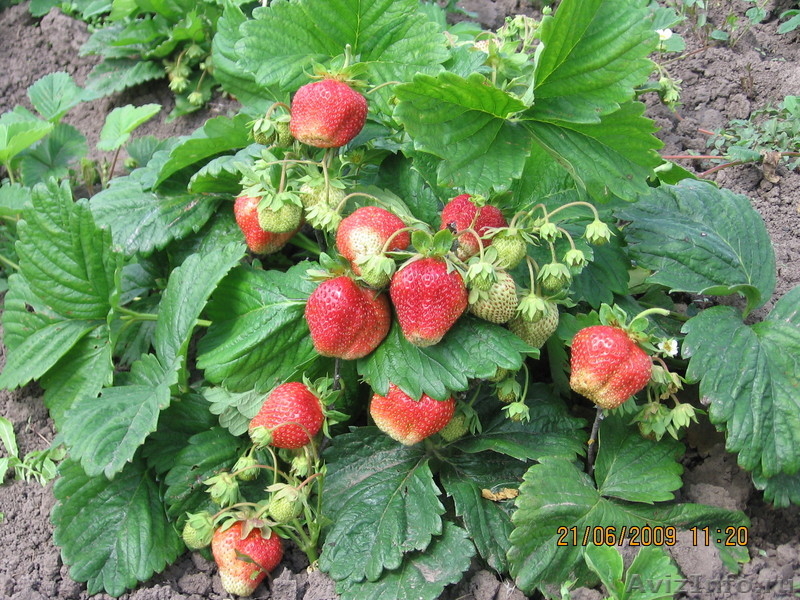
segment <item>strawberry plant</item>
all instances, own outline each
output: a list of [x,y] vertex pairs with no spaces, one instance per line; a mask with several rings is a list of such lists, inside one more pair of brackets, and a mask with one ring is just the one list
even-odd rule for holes
[[[494,33],[447,24],[439,8],[412,0],[272,2],[249,17],[234,3],[226,3],[213,42],[214,77],[243,104],[240,114],[212,118],[191,135],[165,141],[135,170],[88,198],[77,198],[66,181],[47,180],[30,189],[8,182],[3,189],[25,194],[3,317],[8,358],[0,386],[13,389],[36,379],[68,452],[55,484],[54,535],[73,578],[115,596],[164,568],[188,548],[225,547],[219,566],[225,581],[244,571],[249,586],[273,567],[274,547],[266,559],[236,543],[290,540],[333,579],[342,598],[436,598],[477,560],[513,579],[527,593],[602,582],[614,594],[625,574],[614,554],[582,543],[584,530],[618,535],[648,527],[662,531],[748,525],[742,512],[677,501],[685,426],[705,417],[726,435],[727,447],[776,506],[800,501],[800,459],[793,433],[800,425],[793,401],[800,336],[796,289],[776,301],[763,321],[750,321],[773,296],[776,265],[766,229],[747,199],[697,179],[657,155],[660,144],[635,92],[652,74],[657,22],[644,0],[564,0],[539,22],[520,17]],[[627,572],[677,575],[662,553],[644,552]],[[338,89],[303,108],[302,127],[293,122],[299,90],[322,83]],[[738,297],[738,303],[701,308],[691,302],[694,295]],[[717,545],[732,571],[748,556],[744,548]],[[697,383],[702,403],[685,402],[680,390]]]

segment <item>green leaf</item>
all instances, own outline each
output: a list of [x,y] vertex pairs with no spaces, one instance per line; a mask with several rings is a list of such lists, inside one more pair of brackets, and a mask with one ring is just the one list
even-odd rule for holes
[[47,122],[36,120],[21,120],[8,123],[0,123],[0,163],[7,165],[19,153],[34,144],[49,133],[53,128],[53,124]]
[[31,203],[32,194],[30,189],[18,183],[12,184],[8,183],[0,186],[0,218],[5,218],[16,219],[20,218],[25,207]]
[[171,365],[179,358],[185,358],[186,352],[196,321],[204,307],[208,298],[215,289],[220,280],[236,265],[245,253],[245,248],[241,243],[227,245],[221,249],[189,256],[183,264],[172,272],[160,303],[153,344],[156,353],[163,365]]
[[58,123],[51,133],[35,147],[23,153],[20,159],[20,168],[22,179],[26,185],[31,187],[38,183],[45,183],[48,178],[62,179],[69,176],[69,167],[76,163],[88,153],[88,145],[85,137],[74,127],[65,123]]
[[[638,102],[628,102],[615,112],[602,116],[599,123],[581,123],[538,121],[526,121],[526,125],[536,144],[540,146],[567,170],[581,190],[585,190],[595,201],[606,202],[615,196],[630,202],[649,190],[647,180],[662,162],[655,150],[663,145],[653,134],[655,128],[652,121],[643,117],[644,105]],[[525,176],[536,176],[536,169],[529,169]]]
[[162,106],[158,104],[148,104],[137,107],[127,105],[113,109],[106,119],[100,134],[100,140],[97,145],[98,149],[104,151],[116,151],[128,141],[131,132],[160,112]]
[[440,597],[445,587],[450,584],[457,583],[468,568],[474,552],[474,548],[465,531],[451,522],[445,522],[441,536],[435,538],[424,552],[416,552],[408,556],[399,568],[389,572],[376,581],[354,582],[346,581],[337,585],[336,589],[343,600],[434,600]]
[[625,588],[631,593],[625,597],[634,600],[651,600],[672,599],[685,581],[680,571],[669,555],[662,547],[653,545],[641,548],[628,569],[625,581]]
[[90,202],[93,215],[99,224],[111,230],[115,247],[128,256],[139,252],[147,254],[157,249],[162,249],[175,239],[180,239],[192,232],[196,232],[208,221],[219,203],[219,199],[186,192],[164,195],[144,190],[141,185],[131,178],[119,178],[108,188],[93,196]]
[[624,567],[623,559],[620,553],[614,546],[598,545],[591,543],[584,549],[584,558],[588,567],[597,574],[610,597],[616,600],[620,600],[626,597],[624,593],[625,585],[623,581]]
[[188,444],[191,437],[199,433],[207,432],[218,425],[216,417],[209,412],[207,403],[201,395],[192,391],[181,395],[173,397],[169,407],[163,410],[159,417],[158,429],[147,439],[147,443],[142,447],[142,454],[149,467],[153,468],[160,476],[165,474],[175,465],[178,454],[183,451]]
[[80,462],[88,476],[97,476],[102,474],[110,478],[119,473],[134,456],[146,437],[156,429],[159,413],[170,403],[170,387],[178,381],[177,369],[165,370],[153,355],[145,355],[131,367],[131,381],[128,385],[105,388],[100,397],[85,397],[77,399],[65,416],[63,433],[72,458]]
[[619,217],[632,222],[624,230],[630,253],[638,265],[654,271],[648,281],[666,286],[672,290],[714,295],[743,294],[747,300],[747,312],[769,300],[775,288],[775,262],[774,253],[765,225],[747,197],[717,188],[711,183],[686,179],[675,186],[664,186],[654,189],[637,203],[618,212]]
[[470,379],[491,377],[499,366],[513,371],[520,368],[525,357],[532,349],[506,329],[479,319],[467,316],[460,319],[437,345],[424,348],[415,347],[405,339],[398,324],[394,321],[387,337],[375,351],[365,358],[359,360],[359,371],[375,391],[384,395],[388,392],[389,383],[393,383],[413,398],[420,398],[423,393],[439,400],[445,400],[455,391],[467,390]]
[[[243,23],[240,28],[241,38],[236,46],[240,66],[255,75],[258,83],[265,88],[276,87],[283,92],[292,92],[307,82],[314,63],[327,64],[331,58],[343,55],[346,45],[350,45],[353,53],[366,67],[366,79],[374,86],[391,81],[408,81],[417,73],[435,73],[441,71],[441,65],[448,57],[444,38],[435,24],[419,13],[417,0],[378,0],[366,3],[359,0],[302,0],[298,2],[279,2],[254,11],[254,19]],[[385,99],[391,94],[388,90],[380,95]]]
[[500,573],[509,570],[506,555],[510,547],[509,536],[512,530],[510,501],[495,502],[482,497],[482,489],[494,491],[504,488],[517,488],[526,468],[526,463],[498,453],[463,454],[458,452],[448,457],[440,472],[442,485],[449,496],[453,498],[457,515],[463,519],[464,525],[482,558],[494,569]]
[[[612,532],[619,538],[624,533],[626,539],[630,537],[632,526],[671,527],[684,530],[693,527],[723,528],[730,526],[746,525],[750,522],[743,513],[694,504],[670,504],[649,506],[636,503],[628,503],[602,497],[590,478],[572,462],[561,458],[547,458],[529,469],[520,488],[516,511],[511,518],[515,528],[511,535],[512,547],[508,555],[511,566],[510,572],[522,590],[529,593],[534,589],[549,583],[559,584],[568,579],[575,579],[580,586],[592,582],[582,563],[582,550],[593,538],[594,532],[602,529],[605,536]],[[731,560],[732,554],[717,544],[725,560]],[[733,555],[737,560],[746,560],[746,550]]]
[[404,157],[400,154],[393,154],[381,164],[377,185],[390,190],[399,197],[403,199],[414,217],[432,225],[437,224],[440,218],[441,204],[436,195],[427,184],[421,173],[415,167],[421,161],[415,158],[414,160]]
[[0,376],[0,389],[12,389],[23,386],[32,380],[40,377],[45,373],[84,336],[95,326],[85,321],[72,320],[70,321],[58,321],[47,325],[37,330],[29,336],[10,353],[6,364]]
[[158,485],[140,460],[136,460],[110,481],[104,477],[88,477],[75,460],[67,460],[60,465],[60,476],[53,489],[57,502],[53,510],[54,541],[61,549],[62,560],[70,567],[70,576],[74,581],[87,582],[88,594],[95,594],[103,590],[114,596],[118,596],[141,581],[145,581],[174,561],[186,549],[172,524],[167,520]]
[[54,367],[41,377],[40,384],[45,390],[43,401],[58,430],[62,430],[64,423],[64,415],[77,399],[88,397],[96,397],[103,386],[110,383],[114,370],[112,362],[112,346],[107,325],[97,327],[84,336],[65,354],[61,357]]
[[165,73],[162,65],[156,61],[147,61],[136,58],[109,58],[94,67],[87,78],[86,89],[104,96],[116,93],[128,88],[154,79],[163,78]]
[[[598,437],[598,453],[595,465],[595,477],[600,494],[607,497],[613,497],[632,502],[652,503],[660,501],[672,500],[674,496],[673,492],[681,487],[682,466],[678,461],[684,450],[681,444],[670,438],[665,438],[658,442],[641,437],[637,429],[625,425],[619,417],[609,416],[602,422]],[[644,479],[648,480],[645,487],[641,483]]]
[[800,286],[781,298],[765,321],[749,326],[743,324],[733,308],[720,306],[709,309],[694,317],[683,326],[686,336],[682,351],[683,357],[691,357],[687,371],[687,380],[700,382],[699,395],[709,402],[708,412],[711,422],[726,432],[726,449],[738,453],[738,464],[750,471],[758,470],[767,478],[781,473],[794,474],[800,470],[800,415],[797,403],[797,389],[800,384],[800,319],[797,308],[800,298]]
[[252,390],[238,393],[231,392],[221,387],[213,387],[203,391],[204,398],[211,404],[209,408],[210,412],[219,416],[219,423],[230,431],[231,435],[241,435],[247,432],[250,420],[258,413],[265,400],[265,393]]
[[571,297],[574,301],[585,300],[593,309],[599,309],[602,304],[613,304],[615,295],[625,295],[628,291],[630,259],[622,247],[619,237],[615,237],[611,242],[590,248],[594,258],[574,277],[570,287]]
[[174,462],[167,475],[165,481],[167,488],[165,495],[169,516],[175,520],[187,512],[196,512],[204,508],[209,508],[210,498],[202,482],[212,475],[224,469],[230,469],[248,445],[243,438],[232,436],[229,432],[219,427],[199,433],[189,438],[188,443],[174,458]]
[[764,500],[770,503],[776,508],[785,508],[791,505],[800,505],[800,472],[791,475],[779,474],[772,477],[765,477],[757,468],[753,475],[753,481],[755,488],[764,492]]
[[110,298],[115,292],[114,276],[117,269],[121,267],[121,258],[110,249],[110,233],[97,227],[85,202],[74,203],[67,181],[59,185],[52,181],[44,186],[37,186],[33,193],[32,204],[24,213],[25,221],[18,225],[19,240],[17,250],[20,260],[20,270],[27,280],[34,294],[43,299],[52,310],[64,319],[105,319],[110,308]]
[[646,3],[640,0],[621,2],[617,0],[566,0],[559,5],[554,18],[543,20],[540,36],[543,48],[536,61],[534,96],[535,100],[531,114],[538,120],[551,121],[555,120],[576,123],[598,123],[601,117],[617,110],[634,95],[634,88],[646,81],[653,69],[652,63],[647,57],[657,46],[657,37],[651,26]]
[[83,90],[77,85],[69,74],[65,72],[55,72],[44,76],[29,87],[27,93],[33,107],[48,121],[56,123],[70,110],[85,100],[90,99],[91,94],[85,94]]
[[[483,424],[483,430],[480,435],[457,441],[456,446],[460,451],[468,453],[478,453],[487,450],[508,455],[521,461],[540,460],[545,457],[557,456],[572,459],[585,453],[585,435],[581,430],[586,425],[585,421],[571,416],[563,400],[553,394],[546,384],[534,383],[529,386],[526,402],[529,408],[530,420],[526,422],[514,422],[504,413],[495,414]],[[497,403],[496,398],[491,398],[491,403]]]
[[394,90],[400,102],[394,113],[414,140],[415,148],[442,158],[438,171],[439,181],[449,186],[457,186],[470,193],[488,193],[508,189],[513,179],[521,177],[530,144],[530,137],[525,128],[509,119],[516,113],[524,109],[525,105],[510,94],[489,85],[485,77],[476,73],[465,79],[451,73],[442,73],[437,76],[419,75],[410,83],[397,86]]
[[323,513],[334,522],[327,530],[319,566],[335,580],[355,583],[366,579],[374,582],[387,570],[397,569],[402,564],[404,554],[416,550],[426,550],[433,537],[442,534],[441,516],[444,510],[423,448],[400,445],[375,427],[364,427],[347,434],[336,437],[331,448],[325,454],[327,469],[323,498]]
[[250,144],[248,123],[251,118],[244,114],[239,114],[232,118],[224,116],[214,118],[207,121],[190,136],[181,139],[180,143],[171,149],[168,159],[161,167],[153,187],[155,189],[173,175],[182,169],[230,150],[242,148]]
[[237,98],[240,103],[250,111],[257,113],[264,113],[270,104],[269,99],[277,99],[280,95],[278,91],[270,89],[265,93],[255,80],[255,75],[249,70],[236,63],[239,57],[235,49],[236,42],[240,39],[239,26],[248,20],[240,7],[234,1],[225,1],[223,14],[216,22],[216,32],[212,41],[212,57],[214,68],[214,78],[226,92]]
[[213,383],[222,384],[231,391],[238,392],[253,390],[266,391],[290,377],[296,370],[304,368],[318,356],[313,348],[304,317],[305,303],[316,284],[304,278],[306,270],[314,267],[314,263],[299,263],[285,273],[259,270],[243,266],[235,269],[219,284],[207,308],[212,324],[207,333],[199,343],[198,368],[205,370],[205,377]]

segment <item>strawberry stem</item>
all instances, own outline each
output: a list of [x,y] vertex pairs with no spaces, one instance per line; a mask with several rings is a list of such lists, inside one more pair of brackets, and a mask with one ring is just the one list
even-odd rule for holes
[[381,250],[380,255],[384,255],[388,252],[392,242],[396,237],[403,233],[411,231],[415,231],[418,229],[415,227],[410,226],[399,229],[391,234],[384,244]]
[[546,213],[546,218],[550,218],[557,213],[567,208],[577,206],[585,206],[589,208],[592,212],[594,216],[595,220],[600,220],[598,211],[592,204],[584,201],[575,201],[563,205],[555,209],[547,215]]
[[18,264],[12,261],[6,257],[4,255],[0,254],[0,263],[1,263],[13,269],[18,271],[20,268]]
[[651,307],[641,312],[634,317],[630,322],[632,322],[640,318],[648,316],[652,314],[664,316],[670,316],[670,311],[666,309],[658,307]]
[[391,85],[398,85],[404,83],[400,81],[388,81],[376,86],[369,90],[365,92],[365,95],[368,95],[384,87]]
[[290,107],[286,104],[282,102],[275,102],[266,112],[264,118],[267,119],[269,118],[276,108],[281,107],[290,112],[291,111]]
[[604,410],[598,406],[596,409],[596,415],[588,442],[587,459],[587,469],[589,474],[593,476],[595,460],[597,452],[597,436],[600,424],[604,417]]
[[539,267],[537,263],[530,256],[526,255],[526,263],[528,268],[530,283],[530,288],[533,293],[538,293],[537,286],[537,275],[539,271]]

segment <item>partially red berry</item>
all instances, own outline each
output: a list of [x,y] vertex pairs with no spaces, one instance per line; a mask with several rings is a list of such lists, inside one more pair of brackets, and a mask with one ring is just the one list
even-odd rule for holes
[[368,107],[365,98],[345,83],[334,79],[325,79],[302,86],[292,99],[290,128],[291,134],[302,143],[319,148],[342,147],[356,137],[365,124]]
[[444,401],[440,401],[423,394],[419,400],[415,401],[394,384],[390,384],[388,393],[385,397],[378,394],[373,395],[370,405],[370,413],[377,426],[391,437],[405,445],[412,445],[442,430],[450,421],[453,417],[455,412],[455,399],[451,397]]
[[[374,206],[366,206],[357,209],[341,221],[336,236],[336,245],[338,252],[349,261],[353,270],[357,275],[361,275],[361,269],[358,262],[380,253],[387,240],[396,232],[405,227],[404,222],[394,214],[383,208]],[[397,235],[392,241],[388,250],[393,251],[407,249],[411,242],[409,231]]]
[[320,400],[305,384],[297,382],[280,384],[267,397],[259,412],[249,423],[249,433],[255,444],[292,449],[299,448],[309,443],[312,437],[318,433],[324,421],[324,414]]
[[[479,207],[473,202],[469,194],[462,194],[451,199],[445,206],[441,214],[441,229],[451,226],[458,232],[469,228],[473,228],[482,241],[484,248],[492,245],[492,239],[484,238],[489,228],[497,228],[506,227],[508,223],[499,208],[491,205]],[[457,252],[458,257],[465,260],[479,253],[479,242],[472,233],[462,233],[457,239],[459,245]]]
[[386,295],[359,285],[347,276],[341,276],[321,282],[308,299],[305,311],[305,316],[315,348],[320,355],[350,360],[360,358],[370,353],[378,346],[388,333],[391,319],[390,307]]
[[651,358],[633,341],[623,329],[617,327],[598,325],[582,329],[575,336],[572,343],[570,387],[576,392],[591,400],[598,406],[605,409],[615,408],[645,387],[650,380],[652,368]]
[[274,253],[281,249],[296,232],[296,230],[285,233],[276,233],[265,231],[260,225],[257,210],[259,198],[248,196],[241,196],[235,199],[234,208],[234,214],[237,224],[244,234],[246,244],[251,251],[257,254],[269,254]]
[[412,261],[393,275],[390,286],[390,295],[403,334],[410,343],[420,347],[430,346],[438,343],[464,312],[468,303],[468,294],[462,276],[455,270],[448,271],[448,264],[442,259],[429,257]]
[[[273,532],[268,539],[264,537],[261,530],[257,528],[251,529],[248,534],[243,536],[243,521],[238,521],[226,529],[218,529],[214,532],[211,543],[212,552],[219,571],[222,584],[227,593],[242,596],[250,596],[266,576],[280,564],[283,554],[283,545],[281,539]],[[240,555],[248,558],[242,561]]]

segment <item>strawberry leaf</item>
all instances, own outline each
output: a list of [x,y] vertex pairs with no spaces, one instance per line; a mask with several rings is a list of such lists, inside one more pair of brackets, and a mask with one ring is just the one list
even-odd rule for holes
[[405,339],[398,324],[394,321],[387,337],[375,351],[358,363],[359,371],[376,392],[385,395],[388,391],[389,383],[394,383],[412,398],[417,399],[426,394],[438,400],[445,400],[455,391],[466,390],[471,379],[492,377],[498,367],[518,371],[527,353],[534,352],[524,342],[506,329],[473,317],[464,317],[457,322],[440,343],[424,348],[415,347]]
[[172,271],[158,310],[159,317],[156,326],[153,344],[156,354],[163,365],[171,365],[179,358],[185,359],[186,352],[196,321],[205,305],[208,298],[216,288],[219,282],[239,261],[245,253],[245,247],[240,243],[232,243],[221,248],[204,253],[195,253],[189,256],[181,266]]
[[23,152],[20,158],[20,170],[26,186],[33,186],[39,183],[45,183],[49,178],[62,179],[69,176],[69,167],[79,162],[88,153],[88,146],[85,136],[74,127],[65,123],[58,123],[50,134],[35,147]]
[[58,503],[53,507],[54,541],[61,549],[62,560],[70,567],[70,577],[76,581],[87,582],[89,595],[105,590],[109,595],[118,596],[141,581],[145,581],[174,561],[186,549],[173,525],[167,520],[158,486],[143,461],[137,458],[112,480],[101,477],[89,477],[74,460],[66,460],[59,468],[60,476],[52,489]]
[[162,109],[160,104],[149,104],[137,107],[130,105],[115,108],[107,116],[100,134],[100,140],[97,145],[98,149],[104,151],[113,151],[118,149],[127,142],[132,131],[157,114]]
[[[591,479],[572,462],[562,458],[547,458],[530,468],[525,475],[517,502],[517,510],[511,518],[515,528],[511,535],[511,549],[508,555],[511,566],[510,571],[518,586],[527,593],[548,583],[559,584],[568,579],[574,579],[578,585],[591,584],[593,576],[587,571],[582,559],[582,547],[592,540],[593,532],[602,529],[606,533],[613,531],[618,537],[626,527],[625,538],[629,538],[630,526],[671,527],[679,529],[698,527],[721,528],[740,525],[746,526],[749,522],[744,513],[695,504],[670,504],[649,506],[629,503],[603,497],[595,487]],[[718,550],[729,564],[747,559],[746,549],[726,548],[717,544]],[[649,476],[649,472],[637,476],[636,485]],[[588,530],[588,542],[583,541]],[[572,538],[574,528],[576,539]]]
[[231,391],[242,392],[251,390],[266,391],[285,380],[298,370],[305,368],[318,357],[313,348],[304,317],[305,302],[317,284],[303,278],[307,269],[314,268],[315,264],[306,262],[295,266],[285,273],[259,270],[243,266],[235,269],[219,284],[207,308],[213,322],[204,338],[199,343],[198,367],[205,370],[205,377],[213,383],[222,384]]
[[585,452],[585,435],[579,431],[585,426],[585,422],[570,415],[562,399],[554,396],[545,384],[534,383],[530,386],[526,400],[529,410],[530,418],[529,422],[513,422],[503,413],[493,415],[483,426],[483,430],[479,436],[465,438],[457,442],[456,447],[461,451],[469,453],[479,453],[487,450],[507,455],[521,461],[532,460],[539,460],[544,457],[557,456],[573,459]]
[[351,585],[365,580],[375,582],[384,573],[400,567],[406,553],[425,550],[434,536],[442,534],[441,516],[444,512],[424,448],[419,445],[408,447],[399,444],[374,427],[365,427],[335,438],[332,447],[324,454],[328,468],[323,497],[323,513],[334,522],[327,530],[319,564],[321,569],[337,581]]
[[764,491],[764,500],[772,505],[776,508],[786,508],[793,504],[796,505],[800,504],[800,472],[791,475],[779,474],[772,477],[764,477],[760,470],[756,469],[753,473],[753,481],[755,488]]
[[682,352],[690,360],[686,376],[690,381],[700,382],[699,394],[709,402],[708,412],[711,422],[726,432],[726,449],[738,453],[738,464],[749,471],[758,471],[762,477],[772,477],[781,473],[792,475],[800,472],[800,413],[797,409],[798,357],[800,353],[800,287],[796,287],[780,299],[765,321],[747,327],[733,308],[720,306],[709,309],[694,317],[683,326],[686,336]]
[[[606,497],[612,497],[632,502],[639,502],[651,504],[658,501],[672,500],[674,496],[673,492],[680,488],[683,468],[678,461],[684,450],[681,444],[670,438],[665,438],[658,442],[642,438],[638,430],[625,426],[619,418],[611,416],[605,419],[599,431],[598,442],[599,451],[595,465],[595,477],[599,493]],[[646,474],[648,486],[642,486],[641,481]]]
[[578,123],[598,123],[602,116],[613,112],[633,96],[635,87],[645,82],[654,68],[647,57],[656,48],[657,40],[645,2],[620,2],[616,0],[564,0],[552,18],[543,20],[540,34],[543,47],[536,60],[534,97],[535,101],[531,113],[536,120]]
[[63,430],[64,438],[73,459],[80,462],[87,475],[92,477],[102,474],[109,478],[118,474],[133,457],[136,451],[150,433],[155,432],[160,411],[168,406],[170,401],[170,387],[178,382],[177,369],[165,369],[154,355],[145,355],[132,365],[130,381],[127,385],[122,385],[104,389],[100,397],[83,397],[77,399],[65,416]]
[[43,77],[29,87],[27,93],[33,107],[47,120],[57,124],[67,112],[85,100],[94,99],[94,94],[86,92],[76,84],[71,76],[65,72],[54,72]]
[[685,180],[675,186],[663,186],[652,190],[637,203],[618,212],[619,217],[632,222],[624,229],[631,257],[641,266],[653,271],[647,281],[668,287],[672,290],[714,295],[742,294],[747,300],[747,312],[764,304],[772,296],[775,286],[775,256],[763,220],[753,208],[748,197],[717,188],[710,183],[693,180]]
[[118,179],[107,189],[93,196],[90,203],[94,216],[99,224],[111,230],[115,248],[129,256],[139,252],[148,254],[157,249],[162,249],[174,239],[180,239],[202,227],[216,210],[219,200],[213,197],[205,197],[184,191],[162,195],[147,190],[131,177]]
[[507,501],[495,502],[482,497],[482,489],[495,491],[500,488],[516,488],[526,469],[526,463],[501,454],[484,452],[477,454],[456,453],[448,457],[440,472],[442,485],[449,496],[453,498],[457,515],[462,518],[466,529],[477,548],[480,555],[491,567],[499,572],[506,572],[508,568],[506,555],[510,546],[508,538],[512,529],[510,514],[513,504]]
[[[626,102],[618,111],[602,116],[598,123],[575,123],[564,121],[542,121],[530,120],[525,123],[536,144],[540,146],[571,175],[580,189],[585,191],[597,201],[608,202],[614,195],[630,202],[648,190],[647,180],[653,173],[653,169],[663,162],[655,151],[663,145],[653,134],[655,127],[652,121],[643,117],[644,104],[637,102]],[[526,176],[537,177],[536,168],[528,168]],[[548,168],[546,161],[541,168]]]
[[343,600],[377,600],[383,598],[391,598],[395,600],[434,600],[440,597],[447,584],[457,583],[468,568],[474,552],[474,548],[465,531],[451,522],[445,521],[441,536],[435,538],[424,552],[415,552],[407,556],[399,568],[385,574],[376,581],[353,582],[348,580],[336,585],[336,589]]
[[442,159],[438,169],[438,181],[461,187],[467,192],[487,195],[494,191],[507,190],[513,180],[521,176],[531,139],[525,129],[509,118],[526,107],[523,103],[508,93],[489,85],[485,77],[476,73],[464,78],[451,73],[442,73],[437,76],[417,75],[411,83],[396,86],[395,91],[400,101],[394,114],[412,137],[416,149],[435,155]]
[[[327,64],[335,57],[342,56],[348,43],[366,70],[365,77],[372,86],[391,81],[408,81],[417,73],[435,73],[441,70],[440,64],[448,58],[444,37],[433,22],[419,12],[417,0],[378,0],[366,3],[359,0],[301,0],[297,2],[282,2],[254,11],[254,20],[244,22],[240,28],[241,38],[234,49],[240,58],[239,65],[247,72],[253,73],[266,95],[276,87],[283,92],[293,92],[308,81],[308,73],[312,72],[314,63]],[[391,93],[389,89],[379,93],[385,100]]]
[[169,516],[176,519],[188,512],[197,512],[203,509],[213,510],[210,497],[202,483],[205,479],[224,469],[230,469],[248,445],[243,438],[235,437],[219,426],[192,436],[182,450],[173,457],[174,461],[165,479],[167,487],[165,495]]

